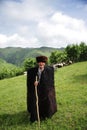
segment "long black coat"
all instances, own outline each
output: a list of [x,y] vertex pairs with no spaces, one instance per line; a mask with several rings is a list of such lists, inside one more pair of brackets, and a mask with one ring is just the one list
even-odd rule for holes
[[[41,78],[38,86],[37,87],[38,97],[39,101],[38,106],[39,104],[39,110],[40,118],[50,117],[57,111],[57,107],[55,94],[54,81],[54,71],[53,67],[45,66],[45,67],[41,75]],[[36,76],[37,76],[38,68],[39,67],[34,67],[36,68],[32,68],[27,71],[27,109],[28,111],[31,115],[30,120],[33,121],[37,120],[37,116],[36,103],[35,88],[34,84]]]

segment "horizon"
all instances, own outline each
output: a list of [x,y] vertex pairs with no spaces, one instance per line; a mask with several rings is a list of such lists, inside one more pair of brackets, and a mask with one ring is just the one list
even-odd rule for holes
[[66,48],[64,47],[57,48],[55,47],[50,47],[46,46],[36,47],[14,47],[10,46],[2,48],[0,46],[0,49],[11,48],[20,48],[27,49],[25,48],[33,49],[37,48],[35,49],[40,48],[52,48],[57,49]]

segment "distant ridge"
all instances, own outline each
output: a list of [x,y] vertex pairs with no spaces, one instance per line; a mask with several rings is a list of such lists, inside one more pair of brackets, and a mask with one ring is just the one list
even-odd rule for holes
[[41,46],[43,47],[37,48],[28,48],[16,47],[12,47],[0,48],[0,58],[4,60],[9,63],[11,63],[17,65],[21,65],[26,58],[34,58],[39,55],[45,55],[49,57],[51,53],[52,52],[58,50],[64,50],[64,48],[56,48]]

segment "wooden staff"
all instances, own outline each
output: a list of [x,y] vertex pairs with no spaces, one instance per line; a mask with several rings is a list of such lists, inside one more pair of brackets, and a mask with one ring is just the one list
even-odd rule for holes
[[[40,119],[39,112],[38,99],[37,86],[38,85],[35,85],[35,89],[36,99],[36,105],[37,111],[38,123],[39,128],[40,126]],[[38,82],[37,77],[36,75],[36,82]]]

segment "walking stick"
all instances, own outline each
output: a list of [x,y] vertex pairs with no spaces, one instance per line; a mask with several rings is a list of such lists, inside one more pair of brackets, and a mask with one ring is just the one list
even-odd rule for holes
[[[39,128],[40,126],[40,119],[39,112],[38,99],[37,86],[36,84],[35,88],[36,100],[36,105],[37,111],[38,123]],[[36,77],[36,82],[37,80],[37,75]]]

